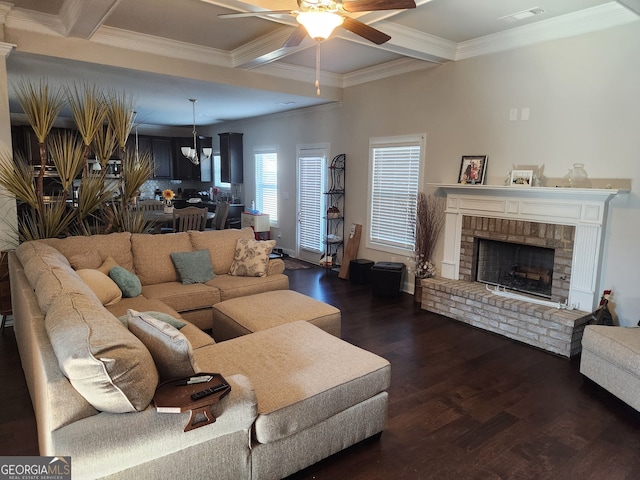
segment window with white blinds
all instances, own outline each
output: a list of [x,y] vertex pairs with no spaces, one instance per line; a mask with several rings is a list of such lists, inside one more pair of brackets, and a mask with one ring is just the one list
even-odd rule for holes
[[254,152],[255,163],[256,203],[256,209],[262,213],[269,215],[270,223],[273,227],[278,227],[278,194],[277,171],[277,152],[274,150],[263,150]]
[[214,179],[214,186],[221,188],[230,189],[231,187],[230,183],[221,181],[221,158],[220,154],[215,154],[213,157]]
[[369,248],[405,255],[414,251],[414,228],[423,144],[423,136],[404,136],[402,137],[380,138],[370,139],[370,212],[367,244]]
[[299,248],[316,253],[323,252],[323,242],[326,228],[324,216],[325,208],[325,199],[323,194],[326,190],[326,173],[327,169],[326,162],[327,155],[324,149],[299,149],[298,153],[299,175],[299,215],[298,244]]

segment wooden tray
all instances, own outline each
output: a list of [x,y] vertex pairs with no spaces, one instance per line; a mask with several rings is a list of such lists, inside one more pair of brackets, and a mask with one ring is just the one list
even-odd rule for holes
[[[164,382],[157,388],[153,401],[158,413],[179,413],[190,411],[191,413],[188,423],[185,427],[184,432],[216,422],[215,418],[211,412],[210,407],[216,404],[231,391],[231,387],[219,373],[208,373],[202,372],[192,376]],[[228,386],[220,391],[195,401],[191,399],[192,394],[222,383]],[[212,379],[207,382],[184,385],[191,377],[212,376]]]

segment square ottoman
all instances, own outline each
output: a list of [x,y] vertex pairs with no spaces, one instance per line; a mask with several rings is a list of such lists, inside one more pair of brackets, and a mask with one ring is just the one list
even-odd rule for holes
[[213,305],[213,336],[216,341],[222,341],[296,321],[304,320],[335,336],[340,338],[341,326],[341,313],[337,308],[294,291],[290,290],[276,290],[227,300]]

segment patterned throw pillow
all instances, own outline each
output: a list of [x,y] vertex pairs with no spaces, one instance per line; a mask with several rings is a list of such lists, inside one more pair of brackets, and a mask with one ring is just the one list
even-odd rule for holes
[[239,238],[237,242],[234,260],[228,273],[235,276],[260,277],[267,275],[268,268],[269,256],[276,244],[276,240],[262,241],[257,241],[253,239]]

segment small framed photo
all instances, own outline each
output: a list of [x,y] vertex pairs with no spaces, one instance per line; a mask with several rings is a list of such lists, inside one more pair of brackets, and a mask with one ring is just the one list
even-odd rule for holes
[[520,186],[530,187],[532,184],[533,174],[533,170],[518,170],[514,169],[511,173],[511,177],[510,186],[517,186],[522,187]]
[[484,183],[487,161],[487,155],[481,156],[462,156],[458,183],[462,184],[479,185]]

